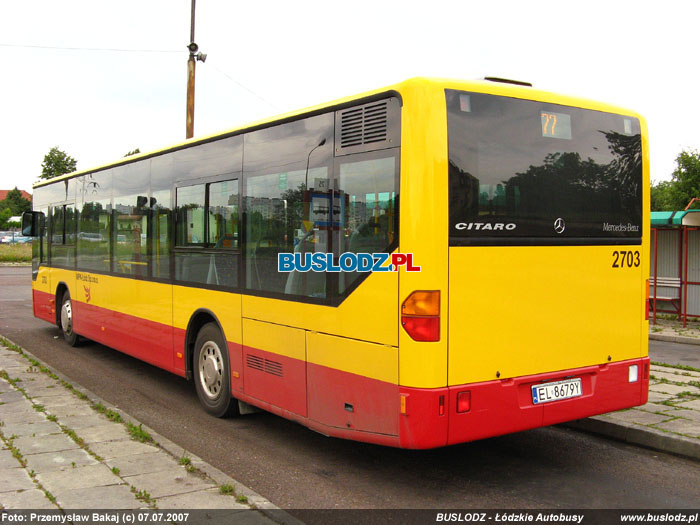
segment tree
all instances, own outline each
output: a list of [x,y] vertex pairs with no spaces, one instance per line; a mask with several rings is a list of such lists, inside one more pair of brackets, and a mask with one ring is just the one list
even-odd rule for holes
[[676,158],[677,166],[672,175],[672,181],[664,181],[652,186],[652,201],[651,206],[653,211],[671,211],[684,209],[694,197],[700,197],[700,152],[693,150],[683,150]]
[[4,230],[10,227],[9,224],[9,219],[13,216],[12,213],[9,208],[4,209],[0,210],[0,229]]
[[22,214],[23,212],[31,210],[31,202],[23,197],[21,192],[16,187],[8,192],[6,198],[2,201],[0,201],[0,210],[10,209],[11,213],[11,216],[17,216]]
[[676,158],[677,167],[674,171],[672,177],[674,184],[672,194],[674,198],[678,210],[683,209],[695,197],[700,197],[700,152],[692,150],[690,151],[682,151]]
[[134,155],[141,153],[139,148],[135,148],[137,149],[128,152],[124,157],[126,157]]
[[45,157],[42,163],[42,173],[40,177],[42,179],[49,179],[75,171],[77,166],[77,161],[62,151],[57,147],[53,147]]
[[673,188],[673,183],[670,181],[661,181],[656,184],[652,184],[651,189],[651,211],[668,211],[677,210],[678,208],[674,207],[672,194]]

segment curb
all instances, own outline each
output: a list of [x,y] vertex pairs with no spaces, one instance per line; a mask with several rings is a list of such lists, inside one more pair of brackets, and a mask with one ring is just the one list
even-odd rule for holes
[[680,336],[662,335],[664,334],[649,333],[649,339],[657,340],[662,341],[680,343],[687,344],[700,345],[700,339],[688,337]]
[[568,422],[563,425],[570,428],[604,436],[638,446],[695,459],[700,459],[700,442],[677,434],[670,434],[654,428],[644,427],[635,424],[622,421],[611,421],[604,415]]
[[150,434],[153,439],[154,444],[175,458],[179,458],[185,455],[191,459],[193,466],[216,482],[219,486],[229,484],[233,487],[236,493],[247,497],[252,510],[256,510],[272,521],[284,525],[301,525],[301,522],[256,492],[232,478],[215,467],[209,464],[199,457],[173,442],[114,405],[105,400],[47,364],[27,350],[1,334],[0,335],[7,342],[21,349],[26,356],[37,361],[60,379],[72,385],[74,390],[87,396],[89,402],[95,404],[100,403],[108,409],[118,413],[126,421],[139,425]]

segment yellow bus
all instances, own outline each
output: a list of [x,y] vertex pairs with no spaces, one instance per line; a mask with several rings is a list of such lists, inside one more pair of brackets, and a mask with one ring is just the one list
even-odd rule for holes
[[325,435],[406,448],[432,448],[548,425],[646,403],[649,373],[646,278],[649,274],[649,180],[647,132],[644,120],[634,112],[600,103],[539,91],[521,83],[492,79],[469,82],[420,78],[366,93],[36,184],[33,212],[25,217],[23,230],[34,235],[33,294],[35,316],[57,325],[71,346],[87,337],[191,380],[204,408],[214,416],[249,412],[253,406],[300,423]]

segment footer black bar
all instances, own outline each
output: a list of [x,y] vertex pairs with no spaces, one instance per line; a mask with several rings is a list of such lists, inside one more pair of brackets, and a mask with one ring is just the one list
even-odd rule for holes
[[22,510],[2,509],[0,513],[0,524],[69,523],[135,524],[154,523],[202,524],[295,525],[302,523],[310,525],[333,524],[343,525],[374,524],[421,525],[425,524],[452,525],[529,523],[534,524],[575,524],[602,525],[631,523],[700,524],[700,509],[665,509],[661,510],[629,509],[591,509],[563,510],[557,509],[453,510],[449,509],[429,510],[420,509],[414,510],[399,509],[357,510],[298,509],[276,510],[150,510]]

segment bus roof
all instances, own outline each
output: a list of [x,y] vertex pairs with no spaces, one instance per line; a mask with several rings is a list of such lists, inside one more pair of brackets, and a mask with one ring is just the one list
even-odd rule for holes
[[583,98],[563,95],[535,89],[526,85],[492,80],[462,80],[416,77],[393,85],[278,115],[230,129],[201,137],[194,138],[151,151],[129,156],[113,162],[74,172],[47,180],[42,180],[34,184],[33,189],[68,179],[153,157],[172,151],[257,129],[267,127],[274,124],[292,120],[333,108],[351,104],[358,100],[393,92],[401,98],[403,93],[412,89],[429,87],[481,92],[500,96],[545,101],[557,104],[572,106],[612,113],[629,115],[643,120],[641,116],[631,110]]

